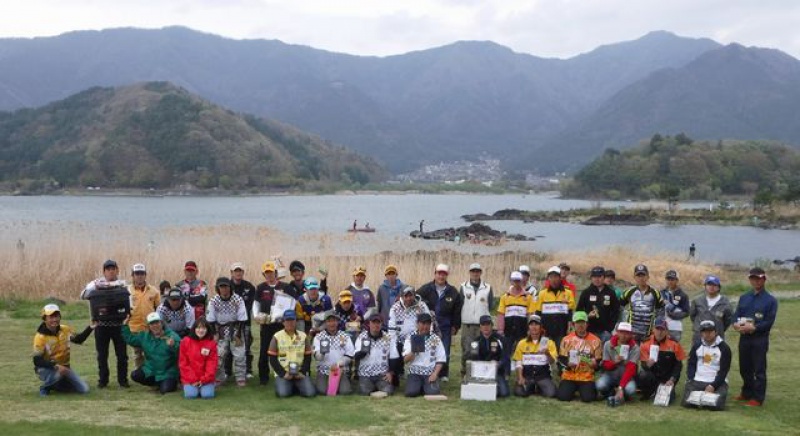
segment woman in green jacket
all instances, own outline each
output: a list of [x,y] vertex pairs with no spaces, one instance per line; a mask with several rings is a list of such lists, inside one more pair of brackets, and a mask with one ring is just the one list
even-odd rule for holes
[[153,312],[147,315],[146,319],[149,330],[137,333],[132,333],[128,325],[128,319],[125,320],[122,329],[122,336],[129,345],[141,348],[145,355],[145,362],[143,366],[131,373],[131,379],[136,382],[148,386],[157,386],[161,394],[176,391],[179,377],[178,360],[180,338],[173,330],[166,329],[158,313]]

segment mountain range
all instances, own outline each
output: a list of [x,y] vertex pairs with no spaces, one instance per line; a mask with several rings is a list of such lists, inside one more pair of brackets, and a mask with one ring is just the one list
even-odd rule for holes
[[467,159],[484,153],[501,159],[507,167],[547,172],[578,169],[608,147],[627,148],[658,132],[665,134],[684,132],[697,139],[770,139],[800,146],[800,61],[777,50],[744,47],[737,44],[723,46],[711,40],[680,37],[665,31],[652,32],[636,40],[608,45],[568,59],[543,58],[517,52],[492,42],[462,41],[437,48],[384,57],[360,56],[330,52],[271,40],[232,40],[178,26],[155,30],[119,29],[73,32],[54,37],[26,39],[0,39],[0,110],[34,107],[63,98],[92,86],[117,86],[146,81],[168,81],[234,111],[276,119],[376,158],[392,171],[405,171],[427,163]]
[[322,190],[328,187],[377,182],[386,178],[386,171],[373,160],[274,120],[239,114],[204,100],[168,82],[147,82],[115,88],[95,87],[36,109],[21,109],[11,112],[0,112],[0,191],[28,193],[46,192],[58,187],[99,186],[110,188],[171,188],[176,187],[221,188],[227,190],[305,189]]

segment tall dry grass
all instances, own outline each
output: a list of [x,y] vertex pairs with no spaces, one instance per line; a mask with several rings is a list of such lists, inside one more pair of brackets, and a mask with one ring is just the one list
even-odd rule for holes
[[329,286],[334,296],[351,282],[351,270],[358,266],[365,266],[368,272],[367,284],[376,290],[383,279],[383,270],[388,263],[398,266],[400,279],[417,287],[432,280],[435,264],[444,263],[451,267],[450,283],[459,283],[468,279],[468,266],[477,261],[483,266],[485,279],[499,290],[507,289],[509,273],[522,264],[531,265],[538,285],[549,267],[563,261],[570,263],[578,285],[587,284],[587,273],[595,264],[615,269],[619,279],[631,281],[634,264],[645,262],[650,269],[654,284],[661,285],[664,271],[675,268],[679,271],[686,286],[698,288],[705,274],[720,272],[718,268],[707,264],[690,263],[680,256],[615,248],[588,251],[580,250],[555,253],[539,253],[517,250],[510,244],[505,248],[483,249],[465,245],[423,243],[422,241],[396,240],[331,234],[293,237],[264,226],[236,225],[184,227],[154,231],[117,226],[95,227],[79,223],[55,224],[30,223],[24,227],[23,249],[10,241],[0,247],[0,297],[27,298],[55,297],[66,300],[75,300],[87,282],[101,275],[101,263],[110,258],[119,262],[122,278],[129,278],[130,266],[141,261],[148,267],[148,281],[156,285],[162,280],[173,282],[181,278],[184,261],[192,259],[199,263],[199,277],[213,283],[216,277],[229,274],[229,266],[234,262],[243,262],[247,269],[245,278],[255,283],[261,282],[260,267],[263,262],[279,256],[286,267],[293,258],[305,262],[307,274],[319,276],[318,269],[324,266],[329,272]]

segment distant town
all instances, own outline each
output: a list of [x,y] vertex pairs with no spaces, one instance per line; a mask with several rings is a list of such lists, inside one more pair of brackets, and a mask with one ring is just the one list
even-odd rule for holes
[[[414,171],[398,175],[391,181],[394,183],[449,184],[478,183],[490,187],[499,182],[508,179],[507,174],[502,170],[500,160],[487,157],[483,157],[475,161],[462,160],[450,162],[442,162],[424,166]],[[525,187],[535,190],[547,190],[558,189],[563,175],[559,174],[544,177],[536,174],[528,173],[514,179],[524,180]]]

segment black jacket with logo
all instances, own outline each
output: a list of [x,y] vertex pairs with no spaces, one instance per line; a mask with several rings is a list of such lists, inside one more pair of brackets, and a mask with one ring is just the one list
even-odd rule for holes
[[448,283],[446,284],[442,299],[437,311],[437,303],[439,303],[439,296],[437,292],[435,282],[432,281],[419,288],[418,293],[422,300],[425,302],[432,314],[435,313],[439,327],[444,331],[447,328],[454,327],[459,330],[461,326],[461,313],[463,302],[457,289]]
[[576,311],[583,311],[590,314],[595,308],[600,317],[589,317],[588,326],[588,331],[594,334],[602,332],[613,332],[616,324],[619,318],[620,304],[615,292],[611,287],[604,285],[599,289],[591,283],[586,289],[582,291],[576,306]]

